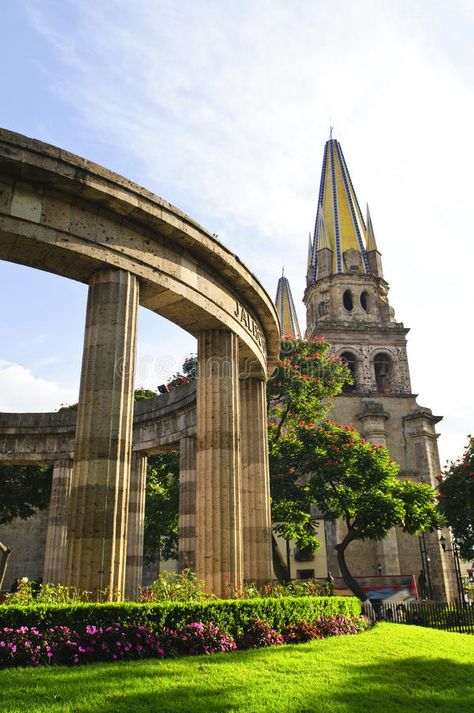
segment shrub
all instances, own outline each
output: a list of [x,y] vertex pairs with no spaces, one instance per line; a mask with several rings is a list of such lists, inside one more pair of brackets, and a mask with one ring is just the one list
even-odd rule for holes
[[42,630],[55,626],[68,626],[78,631],[88,625],[104,627],[116,624],[145,626],[157,632],[165,628],[180,629],[192,622],[212,623],[224,631],[234,636],[245,630],[256,617],[268,622],[272,628],[281,632],[285,626],[305,621],[313,621],[320,617],[331,617],[339,615],[356,616],[360,614],[361,602],[354,597],[273,597],[242,600],[219,600],[183,602],[179,601],[169,601],[149,603],[92,603],[74,602],[70,604],[36,604],[24,606],[16,605],[0,605],[0,628],[5,627],[17,628],[22,626],[37,627]]
[[67,627],[56,627],[41,633],[36,627],[21,627],[17,629],[5,628],[0,631],[0,668],[14,666],[48,664],[54,656],[57,649],[64,649],[71,633]]
[[351,634],[356,634],[369,627],[365,617],[349,617],[337,615],[339,616],[321,617],[317,618],[314,624],[321,638],[332,636]]
[[317,625],[314,623],[306,621],[302,621],[295,625],[289,625],[284,628],[282,633],[285,643],[301,643],[309,641],[309,640],[322,638]]
[[227,594],[229,598],[236,599],[261,598],[270,597],[274,598],[291,596],[296,597],[319,596],[328,596],[327,584],[321,584],[313,579],[304,580],[292,581],[286,584],[276,583],[277,584],[269,583],[260,588],[254,583],[249,583],[245,584],[239,589],[229,585],[227,587]]
[[251,621],[245,630],[237,636],[237,647],[240,649],[247,649],[264,647],[283,644],[284,642],[283,636],[273,629],[267,621],[263,621],[257,616],[253,621]]
[[107,627],[86,626],[82,631],[76,631],[64,626],[53,627],[41,632],[35,627],[22,627],[15,629],[6,628],[0,631],[0,667],[20,666],[58,663],[67,664],[88,663],[94,661],[111,661],[164,656],[165,652],[158,637],[151,630],[138,626],[122,626],[117,624]]
[[214,594],[206,592],[204,588],[204,581],[198,580],[195,574],[189,569],[185,569],[180,573],[175,573],[167,572],[163,573],[146,589],[141,592],[142,600],[146,602],[169,601],[204,601],[216,598]]
[[80,593],[76,588],[57,585],[47,583],[39,585],[25,578],[20,580],[16,592],[6,593],[3,604],[6,605],[28,605],[36,603],[47,604],[69,604],[82,601],[87,601],[89,593],[85,592]]
[[160,640],[168,655],[186,655],[209,654],[223,652],[229,652],[237,648],[234,638],[222,631],[216,626],[210,623],[194,622],[187,625],[180,630],[174,630],[166,628],[160,632]]

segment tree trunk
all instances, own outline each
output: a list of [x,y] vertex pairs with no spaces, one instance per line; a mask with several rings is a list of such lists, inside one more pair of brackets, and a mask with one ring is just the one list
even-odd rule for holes
[[279,548],[275,537],[272,532],[272,544],[273,566],[274,571],[279,583],[283,584],[287,584],[290,580],[287,566],[283,558]]
[[354,594],[356,596],[363,601],[366,601],[367,595],[352,576],[348,568],[345,558],[345,552],[348,545],[351,540],[346,538],[343,542],[336,545],[335,547],[337,554],[338,563],[342,577],[346,585]]

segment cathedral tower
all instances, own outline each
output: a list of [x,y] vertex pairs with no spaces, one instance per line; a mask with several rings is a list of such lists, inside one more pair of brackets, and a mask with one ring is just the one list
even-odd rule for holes
[[[353,383],[337,398],[329,417],[336,422],[353,426],[370,442],[387,447],[400,466],[400,477],[435,485],[440,468],[435,425],[442,419],[417,403],[411,387],[406,347],[407,328],[397,320],[388,299],[389,286],[383,275],[381,255],[378,249],[368,207],[363,217],[340,144],[331,137],[325,145],[320,186],[317,201],[314,234],[309,243],[306,291],[304,297],[307,313],[306,337],[323,336],[332,344],[334,351],[346,361],[353,375]],[[456,597],[453,567],[439,542],[441,533],[425,534],[419,539],[394,529],[383,542],[354,542],[348,547],[347,560],[354,575],[403,574],[417,575],[423,569],[434,598],[448,600]],[[334,545],[343,536],[344,524],[326,523],[327,566],[333,574],[339,573]]]

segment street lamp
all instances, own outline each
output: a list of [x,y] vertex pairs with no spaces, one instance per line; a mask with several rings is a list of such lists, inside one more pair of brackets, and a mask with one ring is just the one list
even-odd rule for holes
[[459,556],[459,549],[457,543],[452,539],[452,548],[447,548],[447,540],[442,534],[439,540],[441,545],[443,552],[451,552],[453,555],[454,565],[456,580],[459,601],[464,604],[465,600],[462,579]]

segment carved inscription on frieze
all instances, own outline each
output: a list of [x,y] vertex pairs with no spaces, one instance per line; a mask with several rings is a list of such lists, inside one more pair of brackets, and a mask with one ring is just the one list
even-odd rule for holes
[[235,306],[234,316],[245,328],[264,355],[266,352],[266,346],[265,339],[257,322],[240,302],[236,301]]

